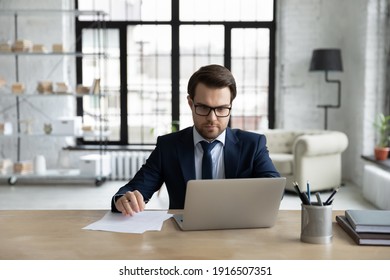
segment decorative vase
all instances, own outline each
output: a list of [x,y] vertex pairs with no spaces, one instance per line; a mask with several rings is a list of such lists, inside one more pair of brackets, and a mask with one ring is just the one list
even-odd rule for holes
[[376,160],[387,160],[390,149],[389,147],[375,147],[374,153],[375,155]]
[[41,175],[45,174],[46,172],[46,161],[44,156],[42,155],[37,155],[34,159],[34,170],[36,174]]
[[51,134],[52,130],[52,124],[50,123],[44,123],[44,130],[45,134]]

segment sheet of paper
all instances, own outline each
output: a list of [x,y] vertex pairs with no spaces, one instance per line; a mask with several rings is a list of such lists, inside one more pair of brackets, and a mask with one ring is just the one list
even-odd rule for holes
[[172,217],[172,214],[168,214],[167,211],[145,211],[138,213],[131,217],[127,217],[119,213],[113,213],[110,211],[105,214],[103,218],[83,228],[87,230],[95,230],[116,232],[129,233],[136,233],[140,234],[146,231],[160,231],[162,227],[164,221]]

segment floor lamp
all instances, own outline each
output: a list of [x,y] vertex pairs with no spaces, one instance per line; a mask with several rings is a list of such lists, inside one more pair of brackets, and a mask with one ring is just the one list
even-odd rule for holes
[[325,121],[324,126],[325,130],[327,130],[327,122],[328,108],[339,108],[341,105],[341,84],[340,80],[328,80],[328,71],[343,71],[341,55],[341,49],[314,49],[313,52],[310,67],[310,71],[325,71],[325,78],[326,82],[333,83],[338,83],[338,92],[337,105],[327,104],[321,105],[317,105],[318,108],[324,108],[325,112],[325,118],[324,116]]

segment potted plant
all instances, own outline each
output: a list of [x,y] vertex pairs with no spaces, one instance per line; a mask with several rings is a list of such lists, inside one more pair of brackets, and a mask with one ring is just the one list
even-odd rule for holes
[[377,117],[376,122],[375,120],[374,125],[377,130],[378,137],[378,141],[375,147],[375,158],[378,160],[385,160],[389,157],[388,156],[390,150],[389,145],[390,120],[390,115],[386,116],[384,114],[380,113]]

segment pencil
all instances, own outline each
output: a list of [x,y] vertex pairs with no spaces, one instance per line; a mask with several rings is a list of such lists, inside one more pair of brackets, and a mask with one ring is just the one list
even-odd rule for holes
[[300,191],[299,187],[297,182],[294,182],[294,187],[300,198],[302,203],[305,205],[309,205],[310,204],[306,195]]
[[332,199],[337,192],[338,192],[339,188],[338,188],[334,190],[329,197],[325,202],[324,205],[330,205]]

